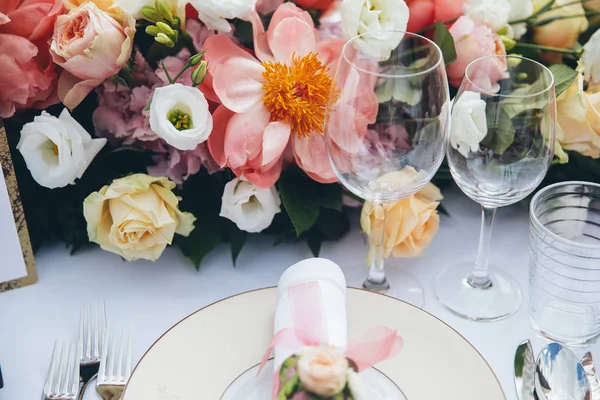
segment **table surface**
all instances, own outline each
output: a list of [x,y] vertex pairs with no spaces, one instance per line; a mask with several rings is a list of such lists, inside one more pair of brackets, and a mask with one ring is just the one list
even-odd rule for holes
[[[228,245],[224,245],[208,255],[198,273],[177,249],[168,249],[157,263],[141,261],[133,263],[125,263],[119,257],[96,248],[83,251],[72,257],[62,245],[42,249],[35,257],[40,280],[37,284],[0,294],[0,359],[6,387],[0,391],[0,400],[27,400],[39,398],[46,375],[54,339],[75,338],[78,331],[79,310],[83,303],[105,301],[109,320],[131,321],[134,328],[133,358],[136,362],[157,338],[170,327],[191,313],[222,298],[253,289],[276,285],[282,272],[295,262],[312,256],[305,244],[272,246],[273,239],[253,235],[241,253],[237,267],[233,267]],[[402,268],[419,279],[426,291],[425,310],[435,315],[456,329],[480,351],[498,376],[508,399],[516,399],[512,375],[513,354],[517,345],[525,338],[531,338],[537,352],[544,344],[528,326],[528,218],[526,209],[519,205],[499,210],[493,236],[491,263],[508,270],[522,285],[525,301],[520,310],[508,319],[491,323],[471,322],[453,315],[436,302],[433,291],[434,279],[442,269],[453,263],[474,260],[479,233],[480,207],[455,189],[450,189],[444,203],[451,216],[442,216],[440,229],[432,244],[421,258],[390,260],[388,268]],[[367,251],[356,222],[354,229],[341,241],[324,244],[321,255],[338,263],[345,272],[350,286],[359,286],[367,273],[363,263]],[[600,358],[600,344],[592,350]]]

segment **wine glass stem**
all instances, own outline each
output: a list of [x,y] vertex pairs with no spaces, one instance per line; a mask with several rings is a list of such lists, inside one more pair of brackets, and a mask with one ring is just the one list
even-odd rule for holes
[[491,287],[492,283],[489,277],[488,263],[489,257],[489,252],[491,241],[491,235],[496,209],[482,206],[482,220],[479,244],[474,270],[468,278],[468,282],[472,287],[482,289]]
[[369,255],[369,271],[368,276],[363,285],[368,290],[383,292],[388,290],[390,286],[385,274],[384,263],[385,224],[386,213],[385,208],[383,203],[379,202],[373,205],[373,212],[374,216],[370,232],[369,243],[370,248]]

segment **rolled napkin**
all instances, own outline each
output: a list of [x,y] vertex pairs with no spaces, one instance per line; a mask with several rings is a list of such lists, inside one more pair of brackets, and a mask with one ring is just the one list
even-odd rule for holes
[[[347,336],[346,305],[346,283],[343,273],[335,263],[325,259],[316,258],[302,261],[287,269],[279,281],[274,324],[274,337],[264,356],[258,371],[259,379],[272,350],[275,354],[274,371],[267,375],[273,377],[271,400],[377,400],[370,391],[365,388],[358,373],[381,361],[392,357],[400,352],[403,342],[397,332],[383,326],[376,326],[348,343]],[[269,396],[260,395],[261,399]]]
[[[288,268],[280,278],[278,286],[278,300],[274,320],[274,336],[285,329],[291,328],[310,331],[323,328],[324,332],[311,332],[320,338],[326,338],[325,343],[321,343],[345,349],[347,345],[346,288],[346,281],[343,273],[338,265],[329,260],[321,258],[314,258],[301,261]],[[299,351],[302,346],[295,348],[290,348],[274,345],[274,364],[276,372],[285,359]],[[314,291],[319,290],[320,296]]]

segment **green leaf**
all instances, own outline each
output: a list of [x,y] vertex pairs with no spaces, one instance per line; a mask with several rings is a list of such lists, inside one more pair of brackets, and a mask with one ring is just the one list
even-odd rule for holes
[[242,231],[232,224],[233,226],[229,232],[229,236],[231,244],[231,248],[232,260],[234,267],[238,257],[245,244],[248,234],[246,231]]
[[547,96],[531,96],[524,100],[523,97],[533,94],[543,92],[547,86],[547,80],[540,78],[530,84],[525,84],[511,92],[511,97],[507,97],[506,99],[502,100],[503,110],[508,116],[509,118],[513,118],[518,115],[526,111],[538,109],[541,109],[548,104],[548,100]]
[[486,113],[488,128],[488,133],[481,143],[482,145],[491,149],[497,154],[503,154],[511,145],[514,141],[515,137],[515,128],[511,119],[502,107],[488,107]]
[[455,61],[457,56],[455,47],[454,40],[448,29],[444,24],[440,22],[436,22],[435,25],[434,38],[434,42],[438,45],[442,52],[443,57],[446,65],[448,65]]
[[317,222],[316,227],[326,240],[339,240],[350,230],[350,226],[348,216],[343,212],[326,209],[322,209]]
[[220,244],[223,240],[223,234],[218,216],[205,216],[205,219],[196,221],[195,228],[188,237],[184,237],[177,235],[175,238],[175,242],[180,248],[184,255],[192,261],[198,271],[201,263],[205,256]]
[[319,192],[314,194],[320,205],[320,206],[325,208],[334,210],[341,211],[343,206],[343,189],[341,185],[337,184],[319,184],[320,186]]
[[578,74],[577,71],[571,68],[564,64],[554,64],[549,68],[554,76],[555,84],[555,91],[557,97],[565,91],[566,91],[576,78]]
[[322,244],[322,239],[319,235],[313,234],[307,236],[307,243],[314,257],[318,257],[319,256]]

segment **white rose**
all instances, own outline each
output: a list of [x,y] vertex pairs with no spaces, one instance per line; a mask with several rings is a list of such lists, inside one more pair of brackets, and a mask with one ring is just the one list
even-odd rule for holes
[[367,388],[364,383],[361,379],[359,375],[352,369],[347,369],[347,380],[350,391],[352,395],[353,400],[369,400],[373,398],[368,394]]
[[347,380],[347,372],[349,368],[349,363],[342,350],[331,346],[319,346],[317,347],[307,347],[302,350],[298,362],[298,374],[303,387],[308,391],[317,395],[326,397],[335,396],[345,388]]
[[371,57],[381,60],[389,58],[391,52],[396,49],[402,40],[409,17],[409,10],[404,0],[344,0],[340,6],[342,18],[342,29],[347,39],[366,33],[378,34],[356,39],[354,43],[358,50]]
[[[510,4],[510,10],[508,18],[509,22],[523,20],[529,18],[533,14],[534,10],[534,6],[532,0],[508,0]],[[527,24],[524,22],[511,25],[513,34],[513,38],[519,40],[527,31]]]
[[470,152],[476,152],[479,148],[479,143],[484,139],[487,134],[486,103],[477,92],[465,91],[454,104],[452,109],[450,143],[452,147],[465,157],[468,157]]
[[256,6],[257,0],[191,0],[190,3],[198,12],[200,20],[211,30],[217,30],[221,32],[227,32],[231,31],[231,27],[227,20],[237,18],[244,19],[248,19],[250,15],[254,10]]
[[597,30],[583,47],[584,51],[581,60],[584,69],[583,71],[586,82],[600,83],[600,30]]
[[[116,0],[115,5],[137,20],[144,19],[144,17],[141,11],[144,6],[155,7],[156,0]],[[185,21],[185,6],[187,2],[183,0],[163,0],[173,15],[179,17],[181,21]]]
[[239,229],[245,231],[253,233],[258,233],[269,227],[272,222],[275,215],[281,211],[280,207],[281,201],[279,195],[275,187],[265,188],[261,188],[246,180],[236,178],[226,184],[223,195],[220,216],[227,218],[236,224]]
[[511,10],[511,6],[508,0],[468,0],[463,6],[465,15],[472,20],[486,25],[496,32],[505,27],[509,21],[509,14]]
[[178,83],[155,89],[150,108],[150,126],[153,131],[170,145],[180,150],[193,150],[201,143],[207,140],[213,128],[213,122],[208,103],[201,91],[196,88],[182,85]]
[[21,138],[17,146],[24,158],[28,168],[36,182],[42,186],[52,189],[74,184],[76,179],[81,177],[93,159],[106,143],[107,139],[92,139],[89,133],[76,121],[72,117],[65,108],[57,118],[44,111],[31,122],[24,125],[21,132]]

